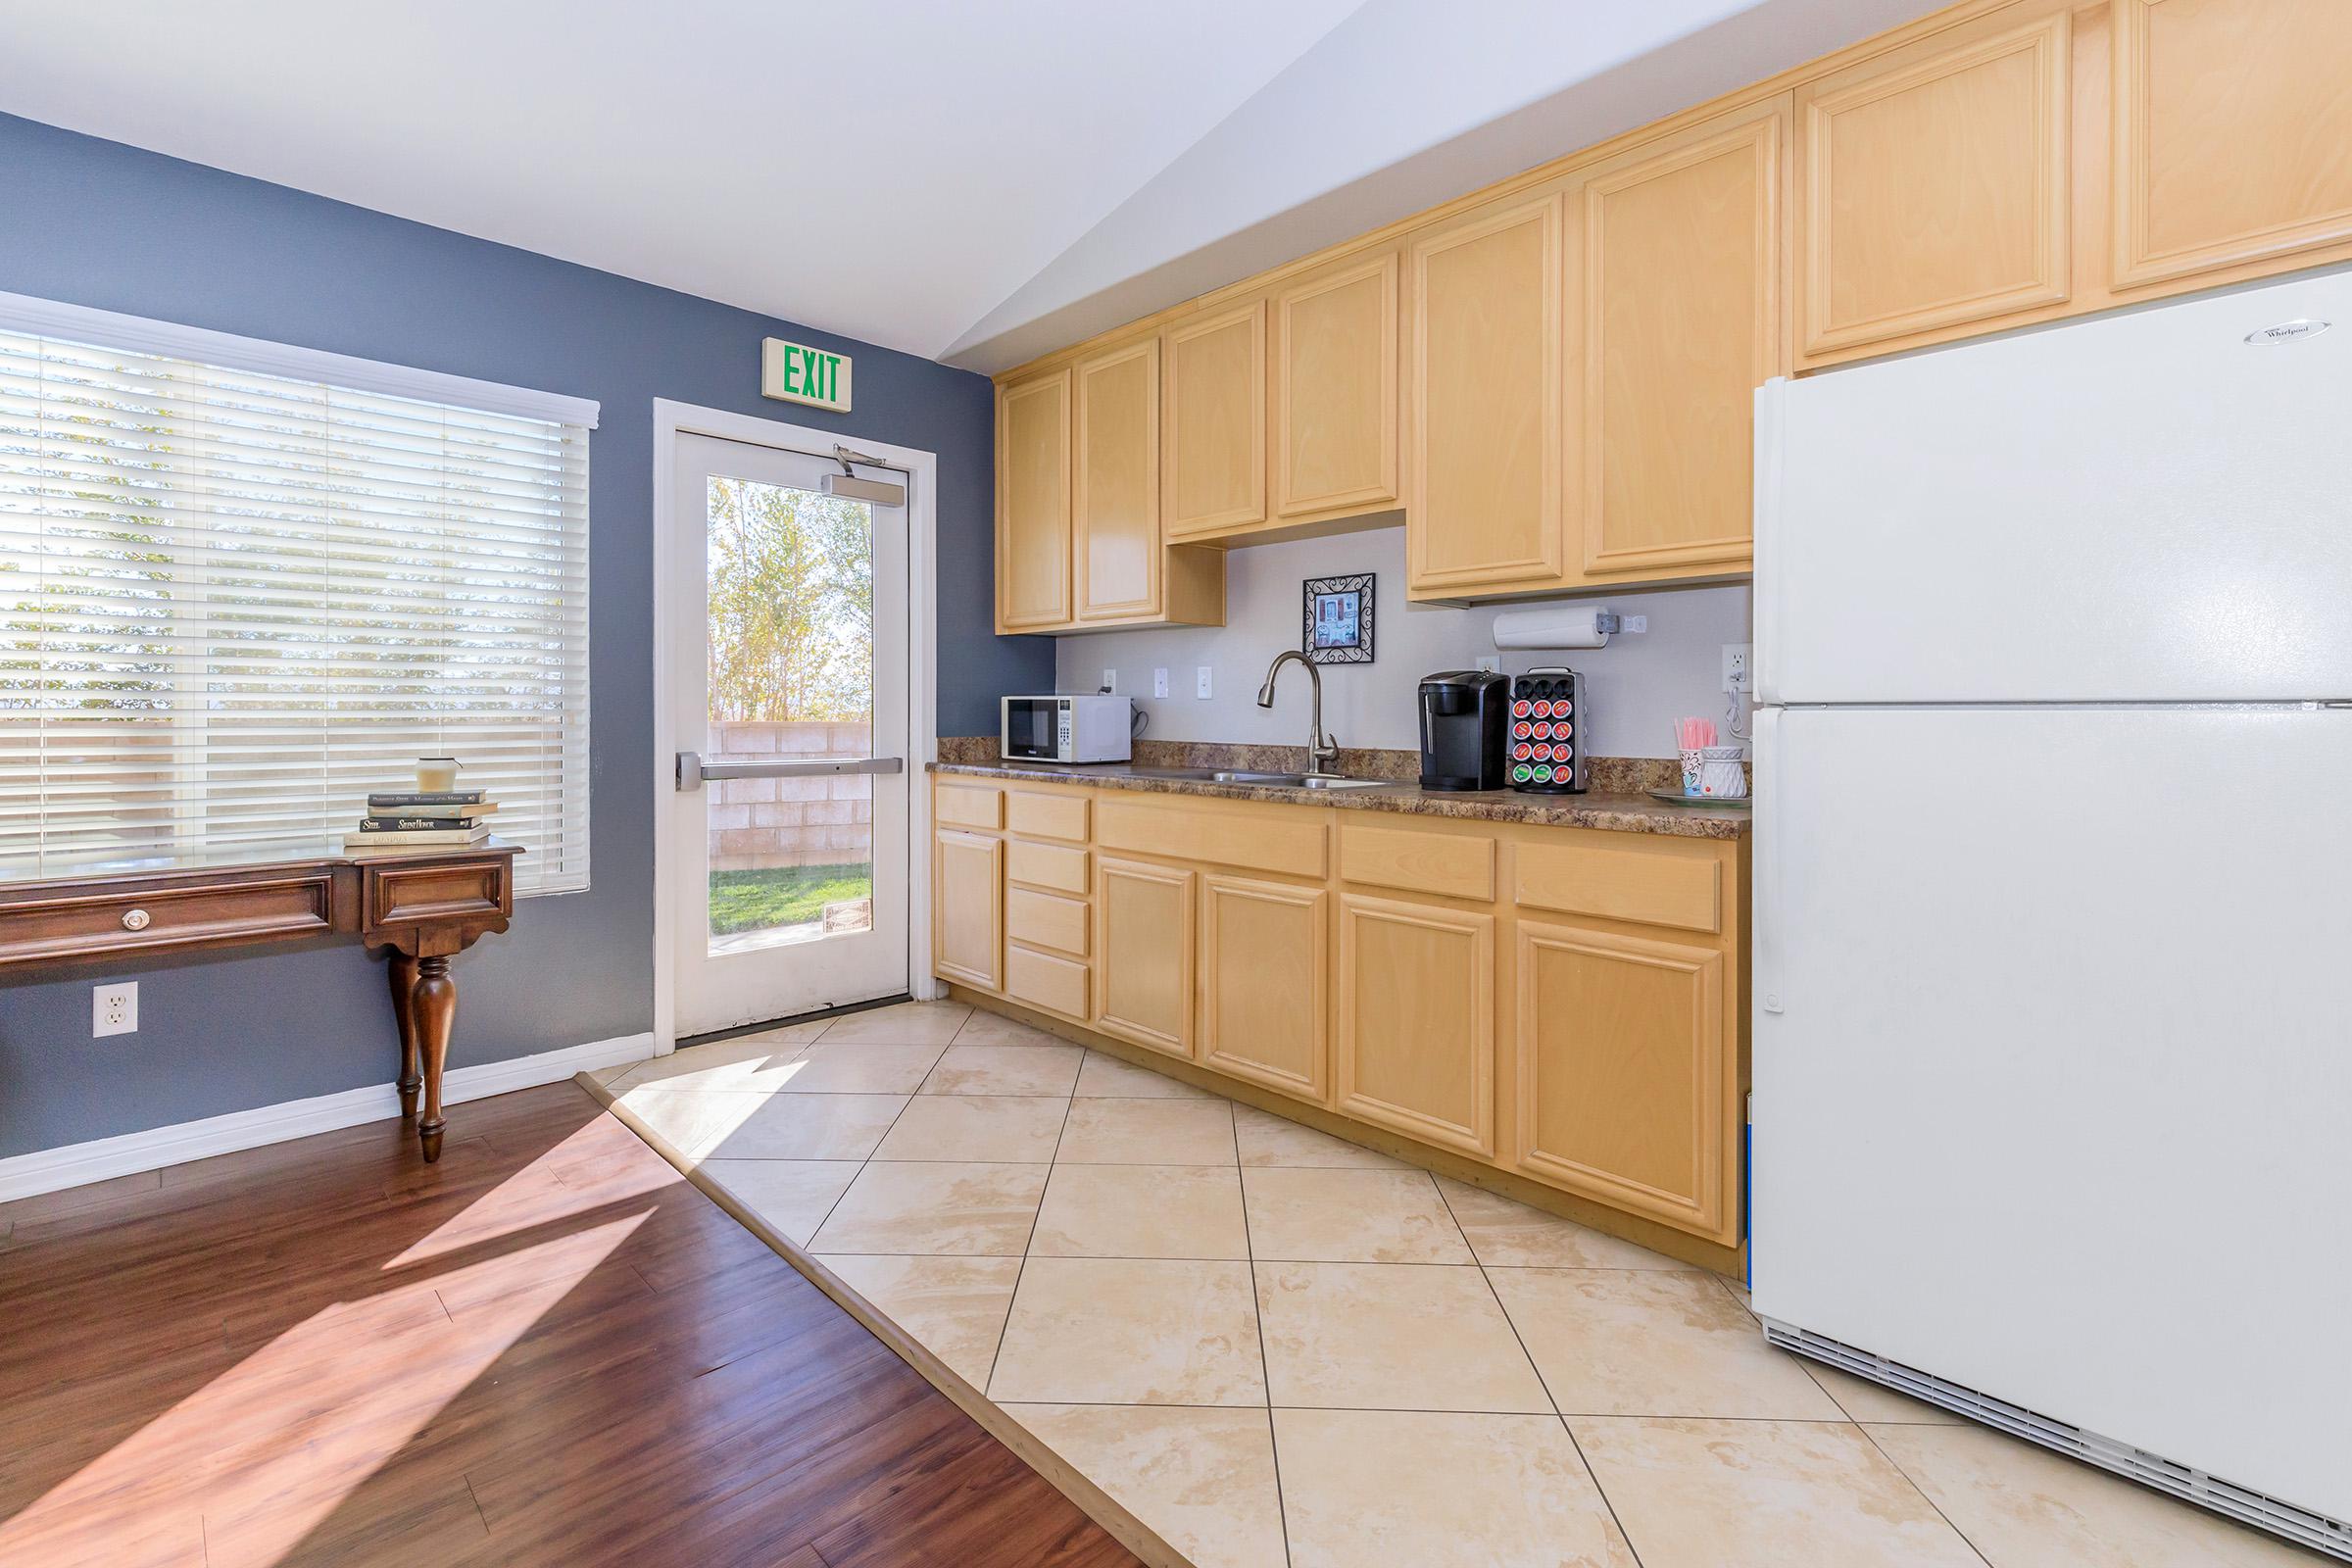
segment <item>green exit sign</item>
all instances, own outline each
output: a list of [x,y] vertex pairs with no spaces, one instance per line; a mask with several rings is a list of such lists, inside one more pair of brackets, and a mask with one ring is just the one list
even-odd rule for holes
[[781,339],[763,339],[761,393],[768,398],[809,405],[838,412],[850,412],[852,391],[852,358]]

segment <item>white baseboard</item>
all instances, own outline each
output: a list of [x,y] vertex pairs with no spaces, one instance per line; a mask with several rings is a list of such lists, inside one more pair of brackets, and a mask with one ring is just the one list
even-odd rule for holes
[[[8,1157],[0,1159],[0,1202],[392,1117],[401,1113],[396,1085],[386,1083]],[[451,1069],[444,1076],[443,1103],[450,1104],[569,1079],[581,1072],[649,1058],[657,1053],[655,1036],[646,1032],[516,1058]]]

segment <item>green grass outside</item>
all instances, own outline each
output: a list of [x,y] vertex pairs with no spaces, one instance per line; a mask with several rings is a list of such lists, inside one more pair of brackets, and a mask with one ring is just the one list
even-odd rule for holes
[[709,888],[710,934],[720,936],[816,921],[824,905],[868,897],[870,890],[870,867],[864,863],[711,871]]

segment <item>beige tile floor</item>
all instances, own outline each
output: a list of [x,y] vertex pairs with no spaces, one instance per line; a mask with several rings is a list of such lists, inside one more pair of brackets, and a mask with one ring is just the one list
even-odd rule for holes
[[636,1114],[699,1159],[710,1175],[1203,1568],[2265,1568],[2323,1561],[2149,1492],[1767,1346],[1737,1286],[1653,1252],[960,1004],[911,1004],[724,1042],[601,1075]]

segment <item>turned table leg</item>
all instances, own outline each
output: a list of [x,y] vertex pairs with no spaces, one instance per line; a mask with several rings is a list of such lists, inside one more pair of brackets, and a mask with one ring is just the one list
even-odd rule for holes
[[423,1103],[417,1130],[424,1159],[430,1163],[440,1157],[445,1124],[441,1101],[444,1070],[455,1013],[457,993],[447,956],[429,956],[416,959],[416,978],[412,994],[415,1038],[421,1062]]
[[420,1073],[414,999],[418,967],[416,959],[396,950],[389,955],[387,966],[388,979],[401,1053],[401,1065],[397,1083],[404,1120],[413,1121],[416,1118]]

